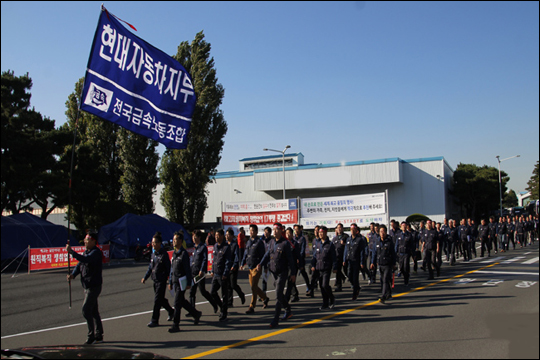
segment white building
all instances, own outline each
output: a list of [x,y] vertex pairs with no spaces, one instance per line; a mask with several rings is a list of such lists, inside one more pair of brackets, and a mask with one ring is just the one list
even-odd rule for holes
[[415,213],[423,214],[436,221],[441,221],[446,217],[456,217],[459,212],[449,194],[449,189],[452,183],[453,171],[443,157],[411,159],[405,160],[398,158],[327,164],[304,164],[303,153],[285,154],[285,172],[282,166],[282,155],[246,158],[239,161],[240,169],[236,171],[218,173],[212,183],[208,184],[208,205],[203,222],[209,223],[221,222],[222,202],[264,201],[282,199],[284,183],[288,199],[370,194],[388,191],[389,218],[401,221]]

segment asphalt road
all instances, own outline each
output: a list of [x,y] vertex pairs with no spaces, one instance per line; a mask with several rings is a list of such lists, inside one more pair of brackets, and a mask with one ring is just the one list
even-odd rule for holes
[[[402,278],[397,278],[392,300],[383,305],[377,301],[380,288],[361,280],[362,290],[358,300],[351,301],[352,292],[347,285],[342,293],[336,293],[336,309],[320,313],[321,297],[318,291],[314,299],[302,297],[300,302],[293,304],[293,317],[275,329],[269,329],[276,294],[270,290],[271,306],[265,310],[259,305],[254,315],[243,314],[249,304],[242,305],[237,297],[227,323],[219,323],[210,305],[199,295],[197,309],[204,311],[201,323],[195,327],[192,320],[182,316],[180,333],[169,334],[166,313],[162,311],[161,326],[153,329],[145,327],[151,316],[153,293],[151,281],[143,285],[139,282],[146,270],[146,264],[127,262],[104,267],[104,285],[99,301],[101,315],[104,321],[105,343],[92,346],[102,346],[149,351],[175,358],[187,357],[224,358],[506,358],[539,358],[539,280],[538,244],[466,263],[459,260],[453,268],[444,262],[440,278],[430,282],[422,271],[412,276],[410,287],[404,287]],[[72,284],[73,305],[70,310],[66,270],[17,275],[1,274],[1,349],[34,345],[82,344],[86,338],[86,324],[81,313],[83,290],[77,278]],[[239,282],[245,293],[250,294],[246,271],[240,271]],[[300,276],[299,289],[302,295],[306,289]]]

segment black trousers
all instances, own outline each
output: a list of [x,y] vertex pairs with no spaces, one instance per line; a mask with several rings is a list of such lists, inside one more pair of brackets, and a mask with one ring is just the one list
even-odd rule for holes
[[233,305],[233,301],[234,295],[233,291],[237,291],[236,292],[240,297],[244,296],[244,294],[237,282],[238,276],[238,269],[231,271],[229,275],[229,283],[228,302],[228,306],[232,306]]
[[404,279],[404,284],[408,286],[410,275],[410,255],[408,254],[401,254],[403,255],[399,255],[399,265],[400,271]]
[[303,265],[299,265],[299,272],[302,276],[305,282],[306,286],[306,290],[307,292],[310,288],[310,282],[309,278],[305,269],[305,264]]
[[[293,283],[288,277],[287,282],[287,289],[285,295],[285,296],[288,302],[289,301],[291,300],[291,297],[296,298],[300,295],[296,286],[296,279]],[[295,276],[298,274],[290,274]]]
[[318,282],[320,285],[320,273],[318,270],[314,270],[312,273],[311,278],[310,289],[312,292],[317,288]]
[[470,246],[471,248],[471,243],[468,241],[462,241],[462,250],[464,258],[465,261],[469,261],[471,258],[471,251]]
[[328,270],[319,270],[321,281],[321,291],[323,299],[323,307],[328,307],[331,302],[333,304],[335,299],[330,284],[330,279],[332,275],[332,270],[330,269],[326,269]]
[[193,307],[195,307],[196,299],[196,295],[197,289],[199,289],[204,298],[213,306],[217,305],[214,299],[211,295],[206,289],[206,284],[205,286],[206,279],[204,278],[198,283],[191,286],[189,297],[190,295],[190,302]]
[[[212,281],[211,294],[216,304],[220,307],[222,316],[227,316],[228,308],[229,279],[227,277],[224,281],[222,275],[214,274]],[[219,297],[218,292],[221,287],[222,298]]]
[[353,294],[357,295],[361,288],[359,282],[360,266],[359,261],[348,261],[348,277],[350,282],[351,282],[353,290]]
[[171,315],[174,313],[174,310],[169,303],[165,296],[167,288],[167,282],[154,282],[154,304],[152,318],[152,322],[159,322],[160,315],[160,311],[162,307],[167,310],[168,314]]
[[343,272],[343,264],[341,260],[342,258],[343,260],[343,254],[342,252],[341,257],[338,253],[337,260],[337,270],[335,284],[334,286],[337,288],[341,288],[343,283],[344,282],[346,278],[344,273]]
[[[101,293],[102,287],[101,285],[91,288],[85,289],[85,296],[82,308],[82,313],[87,322],[88,330],[88,337],[93,337],[96,335],[103,335],[103,328],[101,318],[99,313],[98,304],[98,297]],[[95,325],[95,331],[93,330]]]
[[173,319],[174,325],[178,326],[180,322],[181,312],[182,307],[187,311],[194,317],[197,315],[197,310],[193,307],[191,305],[185,298],[185,290],[180,290],[180,284],[176,281],[173,285],[173,289],[175,293],[174,306],[174,321]]
[[454,265],[456,261],[456,243],[455,241],[451,241],[448,245],[449,246],[450,260],[450,265]]
[[481,257],[484,257],[484,253],[487,252],[488,255],[490,255],[491,247],[491,245],[487,237],[485,238],[481,238]]
[[497,237],[495,236],[493,236],[489,238],[489,242],[491,246],[492,250],[493,249],[496,253],[498,249],[498,244]]
[[437,274],[438,277],[439,275],[439,268],[436,255],[436,250],[425,250],[424,254],[425,256],[426,266],[429,272],[429,279],[433,279],[434,277],[434,270],[436,270]]
[[284,293],[284,289],[289,277],[288,275],[288,271],[277,274],[273,273],[275,280],[276,300],[277,298],[274,315],[274,321],[279,323],[279,317],[282,309],[285,309],[286,311],[290,311],[290,307],[287,298]]
[[381,298],[385,300],[387,300],[391,297],[392,293],[392,282],[393,266],[385,265],[381,265],[379,266],[381,277],[382,287],[382,291]]

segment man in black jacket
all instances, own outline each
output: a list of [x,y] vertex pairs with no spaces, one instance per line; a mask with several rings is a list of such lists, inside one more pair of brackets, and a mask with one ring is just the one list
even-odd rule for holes
[[[223,229],[218,229],[216,233],[216,243],[214,246],[213,259],[212,274],[213,276],[212,281],[211,294],[217,304],[221,310],[219,320],[221,322],[227,321],[228,308],[229,276],[233,261],[231,249],[229,245],[225,239],[225,235]],[[221,287],[222,298],[220,299],[218,292]]]
[[169,289],[175,291],[175,300],[174,323],[168,331],[171,333],[175,333],[180,331],[179,325],[180,321],[181,309],[182,307],[191,314],[194,319],[194,324],[198,325],[202,313],[194,309],[189,302],[185,300],[185,291],[190,290],[192,282],[192,277],[188,252],[183,247],[183,233],[180,231],[174,234],[173,241],[174,250],[171,265],[171,270],[169,278]]
[[379,265],[382,287],[382,293],[379,301],[384,304],[386,300],[391,299],[391,285],[393,272],[396,268],[396,255],[394,245],[391,237],[387,233],[387,229],[385,225],[380,225],[379,229],[380,241],[376,248],[376,254],[373,258],[371,266],[373,269],[377,263]]
[[[327,236],[327,230],[326,226],[321,226],[319,230],[319,235],[321,242],[317,244],[313,256],[311,266],[312,264],[312,271],[318,270],[320,274],[321,287],[321,291],[323,299],[323,303],[319,310],[324,311],[324,310],[333,309],[335,304],[335,298],[332,292],[332,289],[330,285],[330,279],[332,272],[337,274],[337,259],[334,244]],[[341,263],[343,257],[340,260]]]
[[401,222],[401,232],[399,232],[394,240],[395,242],[395,251],[397,255],[399,263],[400,272],[403,276],[404,280],[404,285],[408,287],[410,275],[410,259],[412,255],[415,250],[415,241],[414,237],[411,233],[407,231],[407,226],[406,222]]
[[192,238],[195,245],[193,255],[191,258],[191,270],[193,277],[198,276],[203,278],[197,283],[193,282],[190,292],[190,304],[195,309],[197,288],[204,297],[214,308],[214,313],[217,313],[218,309],[217,303],[216,303],[211,295],[206,289],[206,282],[205,275],[208,271],[208,249],[203,239],[203,235],[201,231],[197,230],[193,234]]
[[162,307],[167,310],[169,315],[167,320],[172,322],[174,314],[174,310],[170,305],[165,296],[167,286],[167,282],[170,272],[171,264],[168,253],[167,253],[162,245],[162,236],[158,231],[153,237],[151,244],[154,250],[147,272],[141,281],[143,285],[150,276],[154,282],[154,291],[155,295],[154,300],[154,305],[152,317],[150,322],[147,326],[151,328],[159,326],[160,309]]
[[275,241],[271,242],[269,247],[261,262],[261,266],[268,265],[269,269],[272,273],[275,279],[275,285],[277,302],[275,307],[274,318],[270,325],[271,329],[277,327],[279,323],[279,316],[283,307],[285,310],[285,314],[282,320],[287,320],[293,315],[287,299],[284,294],[284,289],[288,279],[294,283],[296,279],[296,266],[290,244],[283,236],[283,229],[281,223],[275,223],[273,232]]
[[234,231],[230,228],[226,232],[226,239],[228,243],[231,250],[232,258],[232,264],[230,273],[229,278],[228,307],[233,307],[233,291],[236,291],[241,300],[241,304],[245,304],[245,295],[240,287],[237,282],[240,265],[242,258],[240,258],[240,249],[237,241],[237,237],[234,235]]
[[[343,259],[343,267],[348,269],[348,276],[353,288],[353,292],[352,301],[356,300],[359,294],[361,288],[359,284],[359,276],[360,270],[364,267],[365,259],[367,256],[367,241],[365,237],[360,234],[360,230],[355,222],[350,226],[351,230],[351,235],[347,240],[345,247]],[[337,259],[337,261],[341,261],[341,259]]]
[[263,258],[266,252],[266,249],[264,241],[258,237],[258,226],[252,223],[249,228],[250,238],[247,242],[243,258],[241,264],[241,269],[243,270],[247,263],[249,270],[249,281],[252,292],[252,300],[249,308],[246,312],[246,314],[250,314],[254,313],[257,302],[257,298],[260,297],[263,301],[263,309],[268,306],[269,299],[265,293],[258,287],[259,280],[262,274],[262,268],[260,265]]
[[432,221],[429,219],[426,223],[426,229],[423,233],[422,251],[424,255],[426,262],[426,266],[429,272],[429,276],[428,280],[434,280],[434,270],[436,270],[437,276],[440,276],[440,268],[436,259],[436,255],[439,251],[439,247],[438,236],[437,232],[432,226]]
[[83,315],[87,322],[88,330],[88,336],[85,344],[87,345],[103,341],[103,328],[98,306],[98,298],[102,289],[102,252],[97,246],[97,233],[88,233],[84,241],[86,250],[83,254],[79,254],[72,250],[69,244],[66,247],[66,252],[79,261],[70,275],[66,275],[69,282],[81,273],[81,282],[85,292],[85,297],[82,309]]

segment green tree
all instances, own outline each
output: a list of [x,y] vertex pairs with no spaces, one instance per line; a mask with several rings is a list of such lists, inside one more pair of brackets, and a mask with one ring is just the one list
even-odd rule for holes
[[224,143],[224,137],[227,131],[227,124],[224,119],[223,113],[220,109],[224,95],[224,89],[222,85],[217,83],[217,79],[214,61],[210,56],[211,45],[204,40],[204,35],[201,30],[195,37],[191,45],[184,41],[179,45],[177,53],[174,58],[180,62],[192,76],[192,81],[197,97],[197,101],[190,130],[188,147],[184,150],[165,150],[160,169],[160,178],[164,186],[161,201],[167,213],[169,220],[183,224],[187,228],[192,229],[202,221],[207,205],[207,197],[206,186],[217,172],[217,167],[221,158],[221,153]]
[[[157,173],[157,165],[159,158],[157,151],[157,142],[133,133],[117,125],[85,112],[78,112],[83,79],[79,79],[75,86],[75,90],[69,97],[66,103],[67,129],[73,131],[77,125],[77,136],[72,187],[73,191],[72,212],[72,221],[79,230],[98,228],[116,220],[126,213],[148,214],[154,212],[153,195],[158,182]],[[71,161],[71,144],[65,148],[63,160],[67,167]]]
[[134,133],[122,128],[119,133],[118,141],[120,150],[120,156],[121,162],[120,166],[121,174],[120,178],[122,199],[134,209],[137,214],[142,215],[154,213],[153,195],[158,184],[157,167],[159,160],[159,155],[157,151],[158,142],[140,135]]
[[503,207],[505,208],[509,208],[516,207],[518,204],[517,196],[514,190],[509,190],[507,193],[503,194]]
[[65,205],[67,198],[66,194],[67,182],[66,177],[59,165],[59,158],[68,139],[67,134],[55,128],[55,121],[44,117],[30,106],[32,81],[27,74],[17,78],[12,71],[2,72],[2,129],[1,134],[2,138],[2,208],[17,213],[22,210],[30,210],[35,203],[42,208],[42,218],[46,218],[56,207]]
[[[74,169],[72,179],[72,196],[71,221],[79,230],[96,229],[117,219],[133,209],[121,200],[121,171],[118,140],[119,127],[114,124],[82,111],[78,112],[81,91],[83,84],[82,78],[75,84],[75,91],[70,95],[66,104],[66,115],[68,119],[66,126],[69,131],[73,131],[77,125],[77,135],[75,151]],[[63,160],[66,167],[70,165],[72,145],[68,145],[65,150]]]
[[533,174],[527,184],[528,185],[526,189],[526,190],[531,192],[531,200],[539,200],[539,162],[537,159],[537,162],[533,170]]
[[[482,216],[487,216],[490,211],[498,209],[500,201],[498,169],[494,167],[489,167],[485,165],[480,167],[474,164],[465,164],[459,163],[454,174],[454,181],[452,193],[456,199],[457,203],[461,206],[464,211],[462,215],[477,220]],[[501,172],[502,184],[502,192],[506,193],[506,185],[510,178],[504,171]]]

